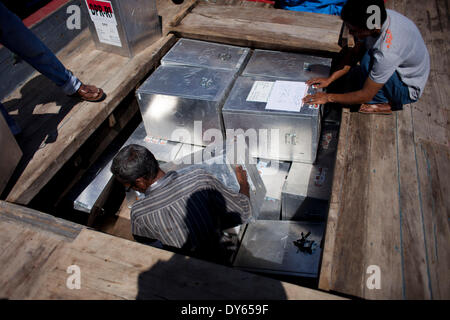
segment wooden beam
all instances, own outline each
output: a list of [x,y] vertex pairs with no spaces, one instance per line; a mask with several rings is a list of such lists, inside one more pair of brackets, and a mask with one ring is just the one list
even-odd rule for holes
[[[83,36],[66,48],[62,59],[70,69],[79,75],[88,72],[91,82],[103,88],[108,97],[102,102],[98,103],[80,102],[72,106],[64,118],[60,120],[57,130],[57,139],[52,143],[45,145],[30,155],[23,171],[7,198],[8,201],[27,205],[40,190],[109,115],[121,101],[142,79],[150,70],[158,64],[160,59],[175,42],[175,37],[171,35],[165,36],[133,58],[129,59],[94,49],[92,40],[86,38],[86,30]],[[33,110],[37,102],[26,96]],[[21,99],[20,88],[10,98],[17,96]],[[35,113],[31,113],[28,121],[32,122]],[[40,132],[49,128],[40,127],[35,129]],[[80,45],[76,49],[72,49],[74,45]],[[75,55],[72,50],[78,50]]]
[[200,3],[177,25],[169,29],[182,37],[221,42],[236,45],[258,48],[291,51],[320,52],[336,53],[340,51],[339,40],[342,23],[339,17],[327,15],[303,12],[296,12],[266,8],[260,8],[229,6],[212,5]]
[[44,232],[52,233],[53,235],[61,237],[64,239],[69,241],[75,238],[84,227],[81,225],[62,219],[56,218],[50,215],[22,206],[6,202],[0,200],[0,221],[6,221],[27,226],[27,228],[32,228]]

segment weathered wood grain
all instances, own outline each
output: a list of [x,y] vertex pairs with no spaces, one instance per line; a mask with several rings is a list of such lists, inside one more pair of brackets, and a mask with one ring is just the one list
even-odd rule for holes
[[339,17],[305,12],[296,12],[255,7],[256,8],[229,6],[211,5],[200,3],[178,24],[170,30],[183,37],[207,40],[260,48],[297,51],[328,52],[334,53],[340,51],[339,40],[342,23]]

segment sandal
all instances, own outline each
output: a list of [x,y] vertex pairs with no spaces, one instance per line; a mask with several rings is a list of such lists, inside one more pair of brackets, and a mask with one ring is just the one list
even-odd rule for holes
[[392,114],[391,105],[387,103],[383,103],[385,104],[362,104],[358,112],[364,114],[377,114],[388,115]]
[[77,96],[83,100],[91,102],[97,102],[102,101],[105,97],[105,95],[102,89],[92,85],[86,85],[82,84],[75,94]]

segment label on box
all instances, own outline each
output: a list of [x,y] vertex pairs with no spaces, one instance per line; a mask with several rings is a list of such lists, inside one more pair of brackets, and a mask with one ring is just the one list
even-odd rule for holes
[[303,104],[302,100],[306,93],[308,87],[305,82],[293,81],[279,81],[277,80],[273,86],[267,102],[266,109],[273,110],[287,111],[296,112],[300,112],[301,108]]
[[247,98],[247,101],[258,102],[267,102],[269,98],[274,82],[266,81],[255,81],[249,94]]
[[112,7],[111,2],[107,1],[91,0],[86,0],[86,3],[90,17],[93,22],[100,42],[112,45],[122,47],[119,34],[117,28],[117,23],[114,12]]
[[100,22],[94,22],[98,37],[100,42],[120,47],[122,46],[116,25],[112,24],[108,24]]

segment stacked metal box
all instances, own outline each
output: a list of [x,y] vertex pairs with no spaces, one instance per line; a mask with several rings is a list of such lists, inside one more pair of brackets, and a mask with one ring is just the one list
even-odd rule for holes
[[[248,271],[263,273],[287,275],[306,277],[317,277],[321,254],[321,250],[320,246],[325,228],[323,223],[287,221],[275,221],[259,220],[251,224],[249,224],[233,265],[237,268]],[[305,237],[308,232],[311,232],[307,239],[314,242],[310,252],[302,251],[293,243],[302,237],[302,232]]]
[[[304,104],[299,112],[291,111],[281,111],[266,109],[266,101],[250,99],[249,95],[257,81],[269,83],[277,80],[305,82],[313,77],[327,77],[330,71],[331,59],[299,54],[264,50],[255,50],[243,72],[243,76],[238,78],[223,108],[223,115],[225,127],[232,135],[232,130],[241,129],[246,132],[252,133],[254,129],[258,136],[258,143],[249,144],[252,155],[256,157],[311,163],[315,161],[320,133],[321,119],[321,106]],[[307,94],[313,94],[319,90],[309,86]]]
[[203,68],[187,66],[161,66],[135,91],[145,126],[148,135],[168,140],[206,146],[213,140],[212,136],[222,138],[223,134],[223,128],[221,116],[221,109],[225,98],[234,80],[235,71]]
[[88,18],[90,31],[97,48],[103,50],[129,57],[136,55],[143,49],[150,45],[161,37],[161,25],[156,6],[156,0],[129,0],[125,1],[117,0],[82,0],[82,6],[84,14]]
[[316,156],[320,132],[320,118],[321,120],[320,108],[308,105],[303,105],[299,112],[291,111],[282,111],[266,109],[266,102],[253,101],[248,99],[249,94],[256,81],[273,81],[269,78],[239,77],[236,81],[234,86],[223,108],[223,117],[227,136],[233,134],[233,131],[240,132],[241,129],[245,134],[257,137],[257,144],[250,139],[249,146],[252,156],[257,157],[289,161],[295,161],[313,163]]
[[142,85],[136,93],[148,135],[173,141],[177,141],[206,146],[214,140],[212,136],[222,138],[224,130],[221,111],[223,104],[235,78],[249,56],[249,49],[245,48],[201,41],[186,39],[180,39],[161,60],[162,64]]
[[216,69],[231,70],[238,71],[242,69],[251,52],[249,48],[240,47],[190,39],[180,39],[167,53],[161,60],[161,65],[182,65],[202,67]]
[[264,159],[259,159],[257,166],[258,171],[263,181],[267,191],[258,217],[259,220],[280,220],[281,210],[281,190],[289,171],[290,166],[290,162],[282,162],[274,160]]
[[210,173],[220,180],[225,186],[235,192],[239,192],[240,186],[236,177],[235,170],[236,165],[241,165],[246,170],[250,189],[250,202],[254,219],[258,219],[260,212],[266,193],[266,188],[258,172],[256,165],[252,158],[248,156],[248,150],[243,137],[236,140],[231,139],[222,144],[212,144],[201,150],[171,162],[161,165],[162,171],[178,171],[191,170],[194,168],[200,168]]
[[332,125],[325,125],[322,134],[317,163],[313,164],[299,163],[293,163],[289,172],[288,177],[282,189],[282,220],[317,220],[322,221],[326,219],[329,199],[330,199],[334,168],[337,144],[338,126]]
[[[108,153],[98,164],[97,169],[99,171],[92,173],[93,177],[90,179],[89,184],[82,189],[74,201],[74,209],[91,214],[95,208],[102,208],[109,192],[109,188],[113,180],[112,174],[110,170],[113,159],[117,152],[113,151]],[[177,159],[182,148],[190,147],[179,143],[148,137],[145,131],[144,125],[142,122],[123,145],[121,148],[131,144],[137,144],[145,147],[152,152],[157,160],[163,162],[168,162]]]
[[331,63],[331,59],[302,54],[265,50],[261,50],[257,49],[253,54],[243,72],[242,75],[252,77],[257,76],[268,77],[279,80],[302,81],[306,81],[312,78],[321,77],[328,77],[330,72]]

